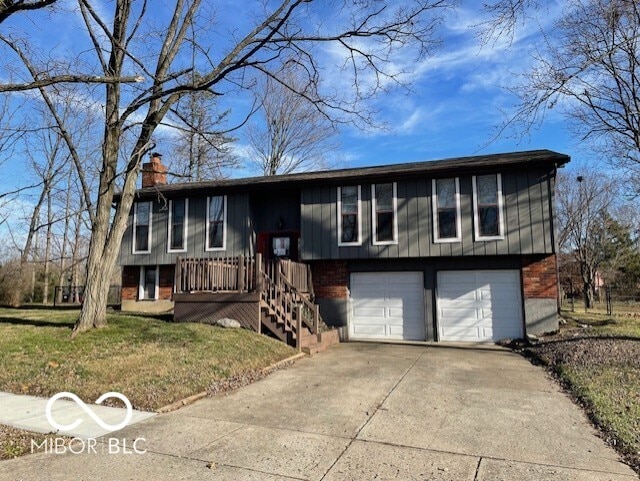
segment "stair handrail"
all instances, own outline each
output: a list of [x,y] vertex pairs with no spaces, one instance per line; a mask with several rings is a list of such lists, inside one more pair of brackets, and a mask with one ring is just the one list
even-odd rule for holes
[[[319,324],[320,318],[319,307],[299,292],[295,285],[288,280],[286,274],[279,269],[275,269],[275,278],[273,280],[263,265],[261,268],[261,274],[264,282],[261,289],[261,297],[274,311],[280,320],[300,337],[300,331],[297,324],[304,325],[310,330],[311,334],[317,334],[319,331]],[[300,315],[299,323],[294,323],[294,311],[297,322]]]

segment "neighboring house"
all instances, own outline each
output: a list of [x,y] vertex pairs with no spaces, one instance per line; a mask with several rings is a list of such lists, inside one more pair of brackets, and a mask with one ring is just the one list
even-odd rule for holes
[[[315,301],[326,324],[341,327],[342,338],[369,340],[491,341],[557,330],[557,272],[553,206],[556,170],[571,160],[566,155],[542,150],[423,162],[255,178],[233,179],[184,184],[168,184],[158,156],[143,167],[143,188],[138,191],[121,248],[123,310],[165,311],[174,307],[176,262],[185,267],[184,259],[253,258],[260,253],[265,260],[287,258],[311,266]],[[184,282],[185,272],[179,271],[181,286]],[[188,293],[195,289],[182,287],[178,289]]]

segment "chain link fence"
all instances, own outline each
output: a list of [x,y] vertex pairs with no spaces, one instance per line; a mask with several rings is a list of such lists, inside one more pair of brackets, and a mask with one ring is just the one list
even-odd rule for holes
[[587,304],[584,296],[582,292],[571,291],[570,289],[563,289],[563,293],[561,299],[561,308],[568,311],[575,311],[579,310],[584,312],[593,311],[605,312],[609,315],[617,313],[640,312],[640,290],[634,294],[627,289],[619,289],[609,286],[600,286],[596,291],[593,301],[591,306],[587,308]]

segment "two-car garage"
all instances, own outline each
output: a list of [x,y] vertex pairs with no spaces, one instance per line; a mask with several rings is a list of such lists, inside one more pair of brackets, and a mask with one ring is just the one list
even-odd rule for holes
[[[435,320],[438,341],[452,341],[494,342],[500,339],[522,337],[523,330],[520,271],[514,270],[444,270],[437,272],[435,290]],[[357,272],[350,275],[350,303],[349,338],[355,340],[427,340],[427,325],[424,271],[404,272]]]

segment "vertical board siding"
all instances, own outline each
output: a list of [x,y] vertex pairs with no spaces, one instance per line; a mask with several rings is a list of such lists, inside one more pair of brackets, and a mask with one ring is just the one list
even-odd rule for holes
[[337,247],[337,227],[336,186],[305,188],[301,196],[303,260],[324,259],[367,259],[475,256],[490,256],[516,254],[549,253],[554,252],[552,229],[552,173],[542,170],[530,171],[502,172],[504,240],[475,241],[472,187],[471,176],[459,176],[460,188],[461,241],[450,243],[434,243],[433,216],[431,192],[431,178],[412,179],[397,182],[398,245],[373,245],[371,183],[361,183],[362,246]]
[[518,194],[515,175],[505,175],[503,178],[503,191],[505,202],[505,233],[507,237],[507,254],[516,254],[520,253],[520,231],[519,224],[518,201]]
[[426,257],[430,255],[430,251],[432,231],[431,227],[432,223],[430,193],[430,182],[416,182],[416,195],[417,211],[415,213],[417,220],[413,220],[418,227],[418,235],[419,233],[417,255],[419,257]]
[[540,175],[536,172],[528,172],[529,198],[529,206],[531,214],[532,238],[532,249],[533,253],[544,253],[545,239],[545,228],[543,220],[543,200],[540,188]]
[[472,190],[471,177],[463,177],[459,179],[460,189],[460,207],[462,239],[461,241],[462,247],[462,256],[474,255],[475,251],[473,215],[473,207]]
[[123,238],[120,254],[120,265],[168,265],[175,264],[177,257],[207,258],[230,257],[241,255],[248,255],[251,251],[249,244],[250,237],[248,229],[249,208],[248,194],[227,194],[226,250],[205,252],[206,226],[206,196],[190,198],[187,216],[187,252],[168,252],[168,202],[154,200],[152,212],[152,231],[151,254],[132,254],[133,214],[129,216],[128,225]]
[[528,177],[526,172],[518,172],[516,176],[518,212],[518,222],[520,233],[520,254],[529,254],[533,253],[533,239],[532,218],[532,214],[530,206],[530,199],[528,185]]
[[338,247],[337,184],[301,187],[300,191],[288,190],[280,201],[241,192],[227,194],[227,219],[226,250],[205,252],[206,226],[206,196],[189,198],[187,245],[187,252],[167,253],[168,207],[164,201],[153,201],[152,234],[152,249],[150,254],[132,254],[133,215],[129,215],[129,221],[123,238],[120,259],[120,265],[173,265],[177,257],[207,258],[228,257],[254,254],[255,232],[266,229],[282,215],[288,228],[301,230],[301,260],[337,259],[365,259],[512,255],[554,252],[553,205],[554,172],[550,170],[539,170],[502,172],[503,212],[505,239],[480,242],[475,241],[473,217],[472,184],[470,175],[459,176],[460,188],[461,241],[452,243],[434,243],[431,177],[426,177],[397,181],[397,203],[398,245],[373,245],[371,183],[361,183],[361,203],[362,243],[358,246]]

